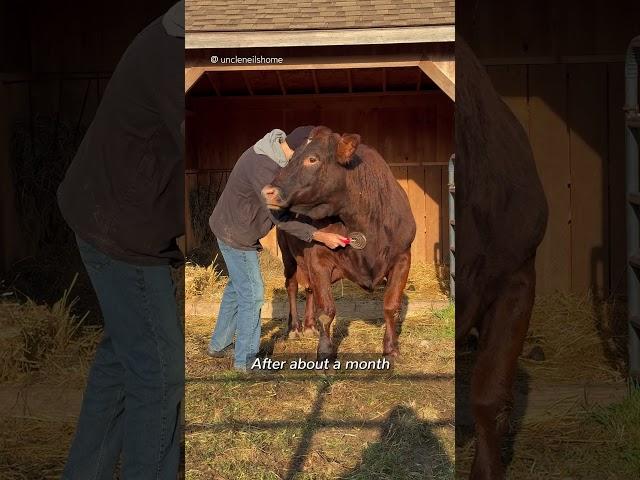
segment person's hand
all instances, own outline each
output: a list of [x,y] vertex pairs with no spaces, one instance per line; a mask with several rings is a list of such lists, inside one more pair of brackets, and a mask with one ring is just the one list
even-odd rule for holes
[[328,248],[333,249],[340,247],[345,247],[349,239],[336,233],[324,232],[317,230],[313,235],[313,239],[327,246]]

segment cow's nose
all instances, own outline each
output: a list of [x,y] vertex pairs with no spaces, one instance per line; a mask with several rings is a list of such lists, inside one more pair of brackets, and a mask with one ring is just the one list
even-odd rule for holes
[[272,197],[276,194],[276,188],[271,185],[266,185],[262,190],[262,195],[267,199],[271,198]]
[[262,195],[265,200],[269,203],[277,203],[280,197],[279,193],[280,193],[278,188],[271,185],[266,185],[262,190]]

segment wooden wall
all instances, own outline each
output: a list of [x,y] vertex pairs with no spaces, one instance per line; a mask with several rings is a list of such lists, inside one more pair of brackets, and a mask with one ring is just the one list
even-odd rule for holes
[[538,291],[544,293],[559,291],[584,293],[589,290],[605,295],[624,292],[625,244],[624,213],[625,209],[624,178],[624,66],[621,62],[559,63],[542,63],[486,65],[496,87],[528,132],[550,208],[549,225],[537,257]]
[[474,0],[456,0],[456,34],[468,43],[487,68],[498,90],[512,108],[529,133],[539,171],[549,201],[550,217],[547,234],[538,253],[538,292],[562,291],[582,293],[590,289],[605,295],[625,292],[624,161],[624,132],[622,107],[624,102],[624,55],[631,39],[640,34],[640,2],[633,0],[610,2],[591,0],[542,1],[536,0],[478,2]]
[[[173,4],[175,0],[128,2],[117,0],[108,3],[73,0],[65,2],[1,2],[0,10],[0,84],[0,170],[2,181],[11,183],[9,149],[11,137],[19,123],[30,125],[36,120],[45,130],[62,124],[81,135],[92,120],[112,71],[127,47],[138,33]],[[0,274],[21,258],[36,253],[30,238],[21,231],[20,222],[14,207],[13,188],[0,188],[0,238]],[[38,134],[38,129],[34,128],[33,141]],[[53,195],[50,202],[57,202]]]
[[[265,98],[241,97],[228,99],[200,98],[188,98],[187,107],[191,112],[187,118],[187,170],[187,192],[198,183],[209,181],[203,174],[206,169],[231,169],[240,154],[274,127],[289,131],[299,125],[326,125],[339,132],[358,132],[365,142],[378,150],[392,167],[392,171],[409,196],[411,205],[418,227],[418,234],[413,246],[414,260],[438,264],[448,263],[447,162],[453,151],[453,104],[442,92],[422,92],[418,93],[292,95]],[[187,250],[197,246],[197,241],[189,224],[187,230]],[[262,243],[273,252],[276,248],[275,235],[271,233]],[[188,210],[185,218],[192,218]]]

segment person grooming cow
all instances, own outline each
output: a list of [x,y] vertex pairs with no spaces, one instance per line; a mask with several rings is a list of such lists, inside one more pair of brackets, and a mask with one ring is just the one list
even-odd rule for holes
[[[305,243],[319,242],[332,249],[343,247],[347,244],[348,239],[339,234],[320,231],[312,225],[291,219],[288,215],[274,215],[262,201],[261,192],[287,164],[297,148],[307,143],[312,126],[302,126],[295,129],[288,135],[277,129],[271,131],[241,155],[236,164],[209,220],[210,227],[215,236],[229,273],[228,283],[224,291],[216,323],[208,348],[208,354],[213,357],[233,356],[235,370],[245,371],[257,354],[260,340],[260,312],[263,302],[264,290],[257,254],[262,248],[259,240],[271,230],[274,225]],[[235,333],[235,348],[232,342]]]
[[394,177],[387,163],[376,150],[362,143],[359,134],[337,134],[322,125],[311,131],[309,143],[297,150],[290,162],[262,192],[265,204],[276,212],[289,211],[308,216],[314,225],[325,231],[346,235],[357,231],[367,240],[357,247],[331,251],[321,246],[302,243],[286,231],[277,233],[283,257],[290,308],[290,337],[303,332],[297,317],[295,301],[298,283],[306,286],[308,292],[304,332],[313,331],[316,324],[320,327],[318,359],[323,360],[335,354],[329,329],[337,311],[330,284],[345,277],[370,292],[385,279],[384,311],[385,329],[383,344],[383,355],[394,358],[399,354],[398,337],[402,297],[411,263],[411,245],[416,235],[416,227],[407,196]]

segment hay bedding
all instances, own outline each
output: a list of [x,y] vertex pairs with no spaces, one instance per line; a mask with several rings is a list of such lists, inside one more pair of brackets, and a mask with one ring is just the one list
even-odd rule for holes
[[73,282],[54,306],[40,305],[31,300],[19,301],[12,295],[4,295],[0,303],[0,387],[6,395],[2,400],[3,404],[11,406],[0,413],[0,429],[4,432],[0,441],[0,479],[52,479],[60,477],[75,427],[74,413],[63,405],[45,405],[44,413],[54,409],[65,414],[44,416],[43,412],[32,412],[28,406],[22,406],[18,399],[12,400],[12,392],[21,391],[26,399],[31,391],[61,389],[80,392],[84,385],[89,366],[101,334],[100,328],[83,326],[85,315],[79,316],[74,313],[76,299],[71,297]]
[[[541,296],[536,299],[529,330],[524,349],[525,354],[521,364],[533,380],[566,382],[621,382],[625,376],[625,353],[624,348],[626,321],[624,305],[614,300],[600,301],[590,294],[582,295],[556,293],[551,295]],[[545,358],[540,361],[528,359],[527,354],[536,346],[541,347]]]
[[[522,355],[519,362],[519,382],[525,378],[531,390],[537,385],[558,386],[576,384],[619,384],[624,381],[626,360],[625,338],[626,322],[625,305],[614,299],[603,301],[590,294],[583,295],[557,293],[537,297]],[[580,404],[564,412],[556,412],[553,417],[541,418],[519,425],[517,420],[512,418],[515,437],[513,458],[508,468],[508,477],[529,480],[557,478],[628,478],[618,472],[602,472],[596,464],[604,458],[617,456],[620,445],[618,435],[612,431],[598,427],[594,419],[600,407],[584,408]],[[470,470],[474,449],[470,431],[465,431],[458,439],[456,451],[456,478],[466,478]],[[473,354],[462,353],[456,361],[458,378],[469,378]],[[590,451],[594,446],[598,449],[597,457]],[[531,355],[534,350],[542,352],[541,356]]]
[[5,299],[0,302],[0,363],[0,382],[15,382],[34,381],[34,375],[48,379],[84,381],[89,361],[93,354],[101,333],[100,328],[83,326],[86,315],[79,316],[74,313],[74,307],[78,298],[71,298],[71,291],[75,283],[75,277],[69,288],[65,290],[61,298],[52,306],[40,305],[29,299],[23,302]]
[[[203,296],[217,301],[221,300],[227,278],[223,273],[221,267],[222,258],[215,257],[211,265],[203,266],[190,262],[185,266],[185,299]],[[427,299],[438,299],[443,300],[447,298],[449,289],[448,282],[449,274],[446,266],[436,266],[416,262],[411,267],[405,293],[408,298]],[[260,267],[265,287],[265,299],[281,298],[285,300],[287,296],[284,286],[285,281],[282,261],[265,250],[259,254]],[[384,285],[379,285],[373,293],[369,293],[347,280],[336,282],[333,287],[333,292],[336,299],[343,297],[381,299],[384,293]],[[304,291],[299,289],[299,298],[304,298]]]

